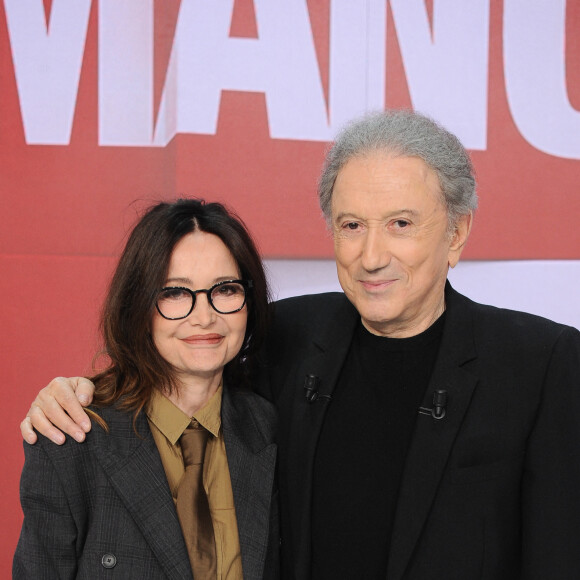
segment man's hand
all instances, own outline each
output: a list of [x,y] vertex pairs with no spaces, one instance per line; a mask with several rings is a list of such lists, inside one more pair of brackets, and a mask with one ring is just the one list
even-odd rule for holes
[[92,382],[82,377],[65,378],[59,377],[54,379],[44,388],[38,394],[20,427],[24,440],[30,444],[34,444],[38,439],[33,427],[56,444],[62,444],[66,440],[63,431],[81,443],[85,438],[85,433],[90,431],[91,427],[90,419],[83,409],[83,406],[88,406],[92,400],[94,390],[94,386]]

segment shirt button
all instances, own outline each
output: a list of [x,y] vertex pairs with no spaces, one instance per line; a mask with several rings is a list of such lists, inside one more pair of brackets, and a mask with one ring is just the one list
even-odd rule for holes
[[117,561],[116,557],[112,554],[105,554],[102,558],[101,562],[103,567],[107,569],[113,568],[116,565]]

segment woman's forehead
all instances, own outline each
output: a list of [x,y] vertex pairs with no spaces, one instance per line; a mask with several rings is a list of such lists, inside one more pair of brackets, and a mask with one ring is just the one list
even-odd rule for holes
[[240,277],[240,270],[231,252],[223,241],[216,234],[198,231],[187,234],[176,244],[171,256],[168,271],[168,279],[180,279],[193,284],[199,281],[215,283],[227,279]]

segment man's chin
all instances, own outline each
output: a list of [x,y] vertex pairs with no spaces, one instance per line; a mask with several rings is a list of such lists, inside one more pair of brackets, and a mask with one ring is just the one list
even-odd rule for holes
[[374,309],[368,310],[363,309],[361,310],[357,309],[361,315],[361,319],[364,326],[370,332],[377,335],[388,335],[388,329],[393,327],[394,322],[393,317],[389,316],[386,311],[386,308],[382,308],[379,312]]

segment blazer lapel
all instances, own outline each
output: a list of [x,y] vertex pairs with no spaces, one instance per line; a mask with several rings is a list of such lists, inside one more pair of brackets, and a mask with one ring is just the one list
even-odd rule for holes
[[[285,391],[291,399],[281,402],[292,407],[289,432],[285,470],[295,484],[288,487],[289,503],[292,507],[291,518],[292,540],[296,574],[296,578],[308,578],[310,573],[311,529],[311,508],[313,465],[319,435],[330,399],[322,396],[312,403],[307,400],[304,388],[306,375],[313,375],[318,378],[318,387],[320,395],[332,395],[337,383],[342,366],[349,349],[355,327],[359,317],[356,311],[345,297],[343,310],[337,314],[329,326],[325,317],[325,323],[319,326],[324,330],[317,336],[315,335],[306,352],[302,354],[302,361],[295,366],[285,385]],[[314,321],[313,328],[319,327]]]
[[444,331],[436,365],[423,401],[423,407],[432,407],[434,390],[445,389],[448,395],[446,414],[440,421],[426,415],[418,416],[401,483],[392,537],[387,578],[391,580],[401,580],[427,518],[449,455],[469,404],[478,379],[462,366],[476,357],[470,309],[465,307],[465,299],[453,291],[448,283],[446,290],[447,311]]
[[[222,404],[222,423],[235,506],[244,576],[247,580],[262,578],[268,543],[268,535],[277,451],[277,446],[273,442],[274,424],[261,430],[256,425],[268,419],[259,416],[259,407],[252,403],[253,398],[244,393],[224,388]],[[270,438],[262,434],[271,428]],[[272,424],[274,414],[272,409]]]
[[161,460],[144,415],[140,415],[137,422],[137,430],[143,438],[137,437],[133,430],[131,419],[125,414],[111,409],[105,417],[111,431],[95,439],[95,456],[108,476],[113,487],[138,526],[167,577],[172,580],[185,579],[191,580],[192,574],[187,551]]

